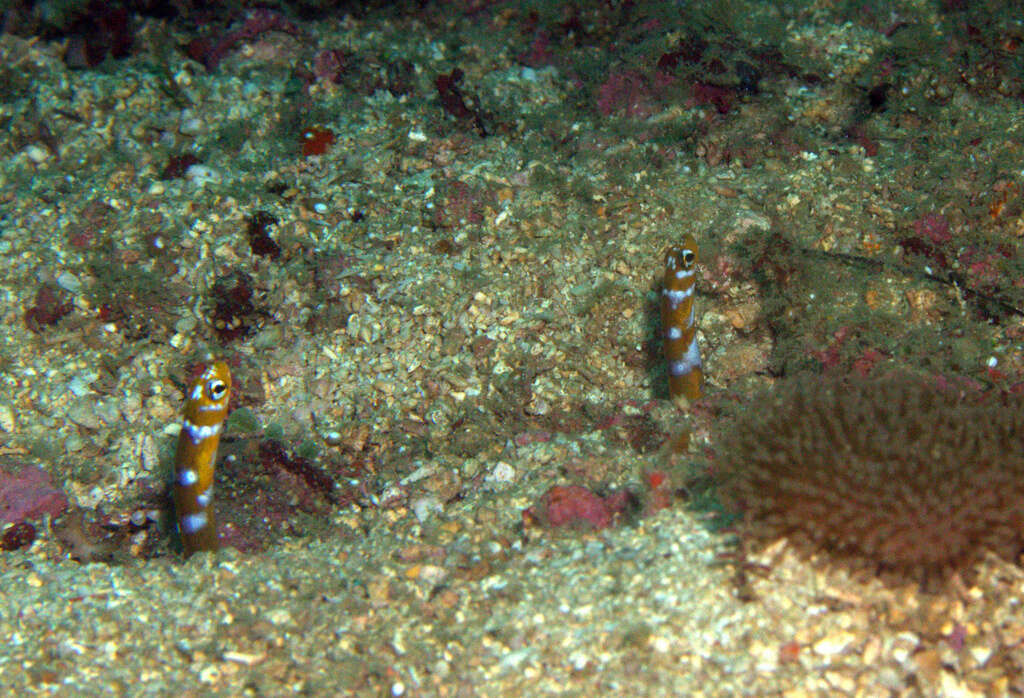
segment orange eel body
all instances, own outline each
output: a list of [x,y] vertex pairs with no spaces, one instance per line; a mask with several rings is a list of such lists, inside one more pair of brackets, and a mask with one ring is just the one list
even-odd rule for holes
[[214,467],[217,449],[228,409],[231,387],[231,375],[226,363],[219,360],[208,367],[202,375],[190,385],[187,391],[183,421],[177,448],[173,490],[178,523],[185,558],[198,551],[214,551],[218,549],[217,525],[212,504]]
[[685,235],[680,244],[669,248],[666,254],[665,270],[661,300],[661,316],[664,339],[664,350],[668,369],[670,398],[680,407],[685,407],[691,402],[701,397],[703,380],[702,363],[697,339],[693,303],[698,249],[693,236]]

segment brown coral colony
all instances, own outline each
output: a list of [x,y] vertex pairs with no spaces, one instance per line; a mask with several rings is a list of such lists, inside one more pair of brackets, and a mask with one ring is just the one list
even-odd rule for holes
[[965,397],[959,392],[908,374],[877,379],[845,380],[832,379],[800,380],[757,403],[757,412],[733,425],[719,440],[725,449],[717,464],[724,500],[743,514],[742,533],[766,541],[785,536],[805,552],[824,549],[850,562],[921,579],[946,572],[967,569],[988,550],[1016,562],[1024,543],[1024,400],[1002,397]]

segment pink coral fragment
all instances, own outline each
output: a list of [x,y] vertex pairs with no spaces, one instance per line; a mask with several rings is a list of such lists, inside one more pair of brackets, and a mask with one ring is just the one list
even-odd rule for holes
[[570,526],[591,530],[600,530],[611,525],[615,511],[606,500],[585,487],[578,485],[561,485],[552,487],[542,495],[537,504],[524,512],[524,519],[534,520],[543,525],[555,528]]
[[8,462],[0,465],[0,525],[19,522],[30,519],[37,519],[46,514],[55,517],[62,513],[68,506],[68,501],[63,492],[55,488],[48,473],[37,466]]

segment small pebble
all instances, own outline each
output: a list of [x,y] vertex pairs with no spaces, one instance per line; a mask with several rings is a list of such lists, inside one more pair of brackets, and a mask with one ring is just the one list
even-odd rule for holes
[[114,400],[106,400],[97,402],[95,409],[97,415],[103,422],[109,426],[118,424],[121,420],[121,414],[119,408]]
[[425,564],[420,567],[420,573],[418,579],[428,584],[435,586],[444,581],[447,576],[447,571],[441,566]]
[[830,635],[820,640],[813,645],[814,653],[824,656],[830,656],[839,654],[845,651],[856,638],[851,632],[842,631]]
[[510,464],[504,462],[498,462],[484,480],[492,484],[507,484],[515,481],[516,471]]
[[33,162],[37,164],[41,164],[49,158],[49,151],[41,146],[35,144],[31,144],[24,149],[26,156]]
[[82,397],[88,395],[92,392],[90,387],[90,383],[97,378],[97,374],[79,374],[72,377],[68,382],[67,386],[69,391],[74,395],[78,397]]
[[216,170],[208,166],[200,164],[190,165],[186,170],[184,174],[186,179],[200,186],[203,186],[208,183],[219,183],[222,178],[221,174]]
[[55,278],[58,286],[72,293],[77,293],[81,291],[82,287],[81,281],[74,275],[69,272],[63,271]]
[[100,429],[104,424],[97,413],[95,407],[95,401],[88,398],[81,398],[75,402],[67,412],[67,418],[78,425],[90,429]]
[[274,625],[281,625],[290,624],[292,621],[292,616],[289,610],[285,608],[275,608],[267,611],[264,615],[267,621]]
[[7,405],[0,405],[0,430],[8,433],[12,433],[15,430],[16,426],[15,418],[13,409]]
[[429,519],[432,514],[443,512],[443,506],[436,496],[428,495],[413,500],[410,506],[418,521],[422,523]]
[[179,132],[183,135],[198,135],[203,129],[203,121],[197,117],[190,117],[183,120],[179,128]]

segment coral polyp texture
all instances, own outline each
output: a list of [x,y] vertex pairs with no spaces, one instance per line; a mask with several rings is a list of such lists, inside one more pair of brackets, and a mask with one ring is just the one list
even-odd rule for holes
[[1024,546],[1024,400],[991,394],[965,396],[955,389],[940,386],[933,380],[903,374],[871,379],[798,378],[754,402],[757,411],[742,416],[717,436],[721,449],[715,470],[724,502],[742,514],[741,535],[763,541],[786,537],[804,552],[827,551],[844,561],[903,577],[925,579],[968,568],[988,550],[1014,562]]

